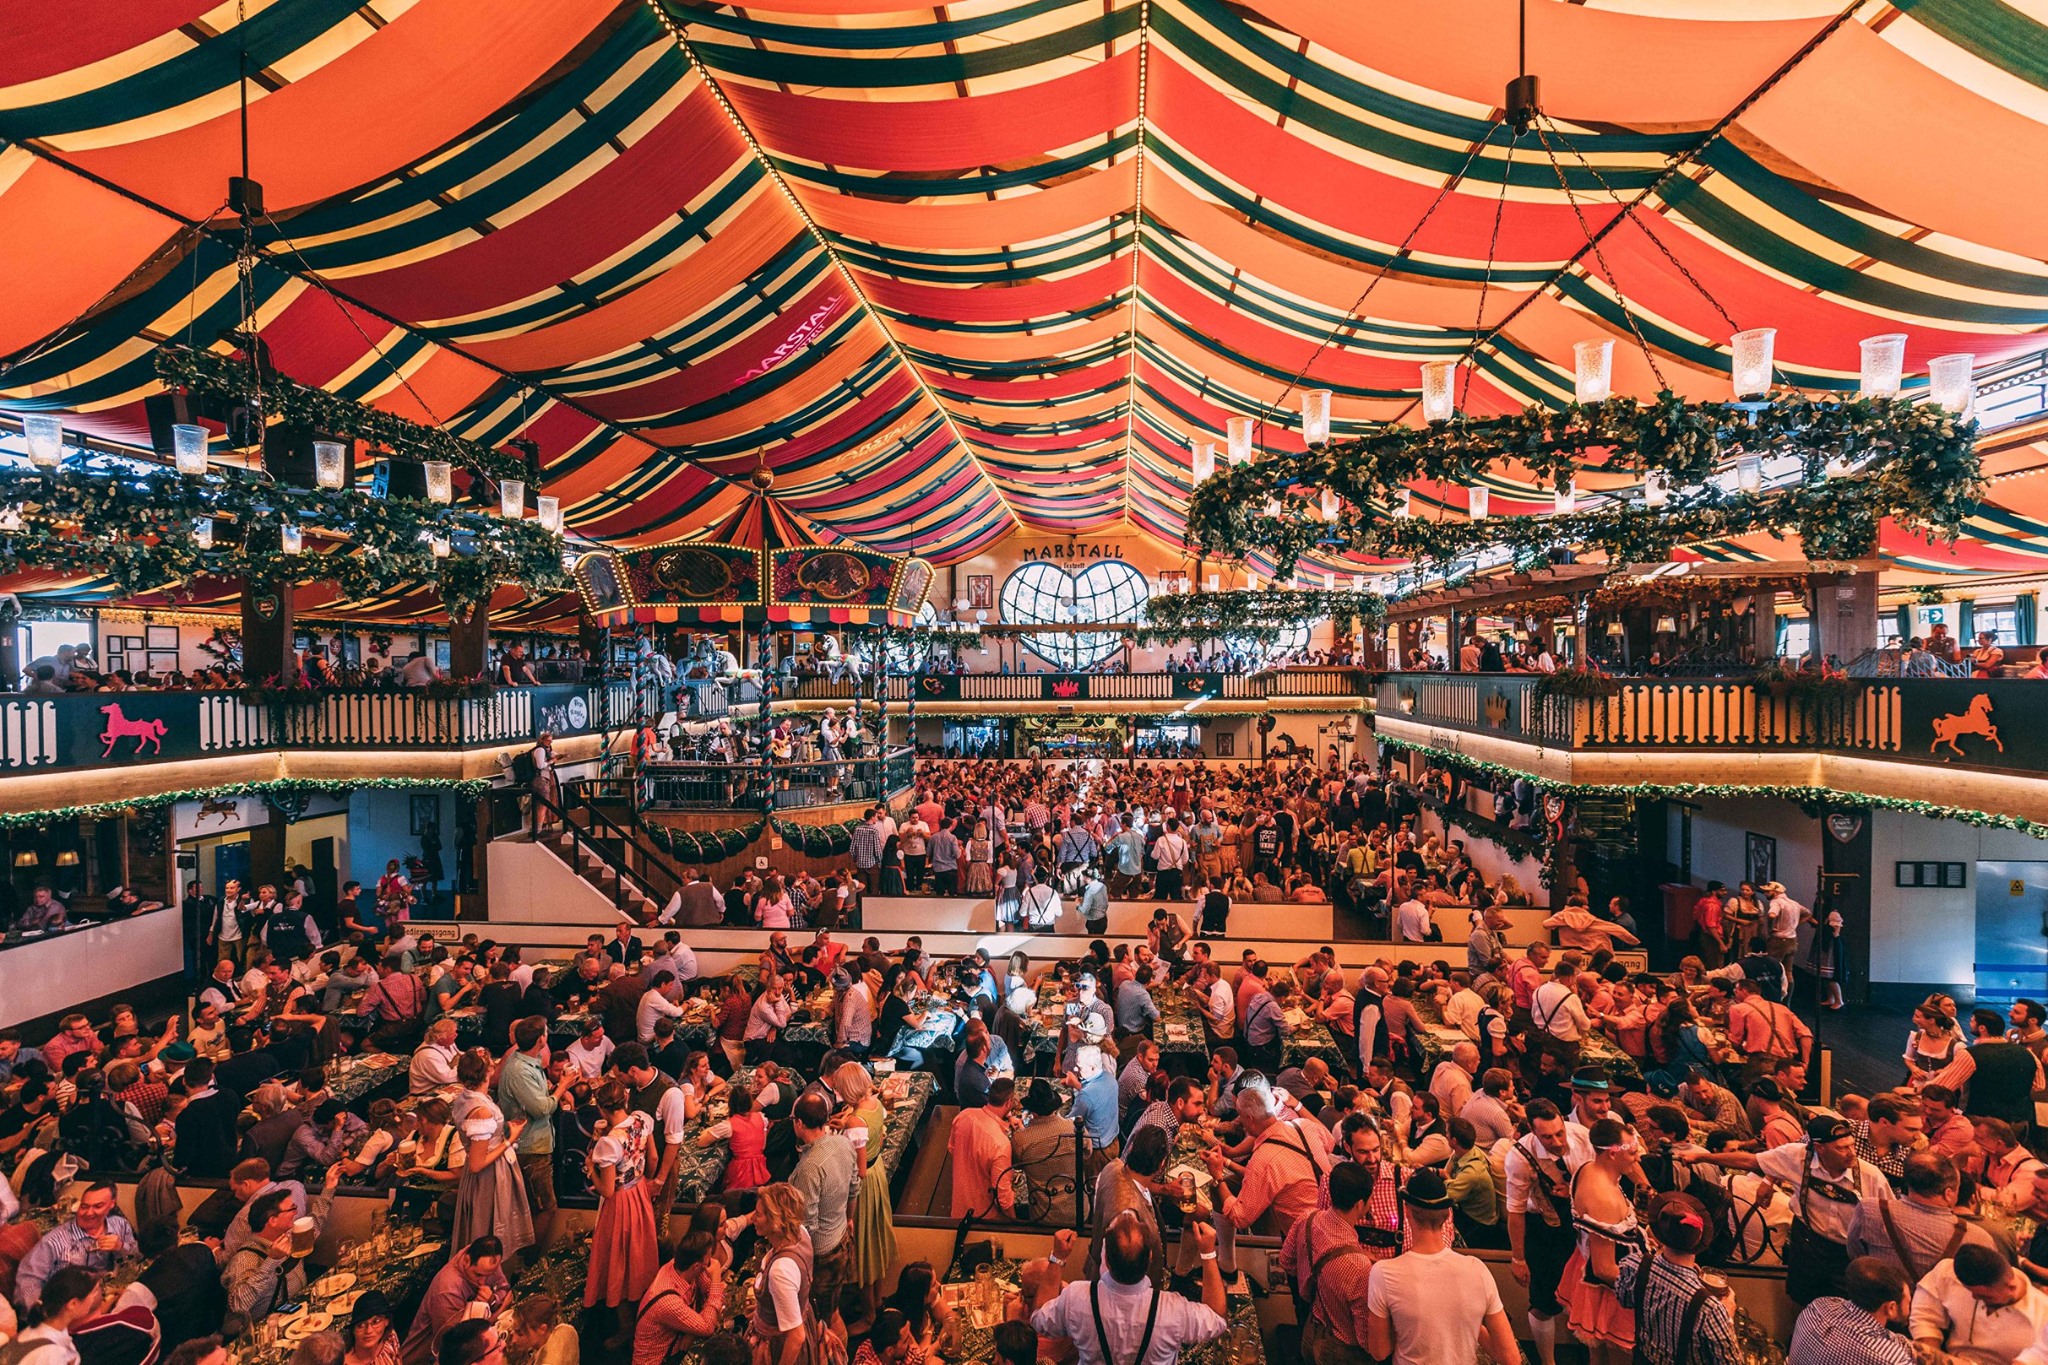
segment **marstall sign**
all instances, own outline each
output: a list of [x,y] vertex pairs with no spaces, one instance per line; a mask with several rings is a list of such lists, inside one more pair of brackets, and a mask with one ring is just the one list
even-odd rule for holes
[[1075,542],[1055,542],[1041,546],[1023,546],[1020,550],[1020,558],[1023,562],[1044,561],[1065,561],[1070,562],[1124,559],[1121,543],[1109,542],[1086,544]]

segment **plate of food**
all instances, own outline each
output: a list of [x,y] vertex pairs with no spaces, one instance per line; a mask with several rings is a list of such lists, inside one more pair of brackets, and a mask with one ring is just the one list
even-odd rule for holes
[[330,1313],[337,1319],[345,1318],[352,1314],[356,1302],[361,1298],[364,1291],[352,1290],[328,1300],[323,1310]]
[[283,1332],[291,1340],[300,1340],[328,1329],[334,1321],[333,1314],[323,1311],[305,1314],[288,1323]]
[[407,1259],[415,1259],[430,1255],[442,1249],[443,1243],[439,1242],[424,1242],[407,1254]]
[[309,1288],[311,1293],[322,1299],[332,1299],[346,1292],[357,1282],[357,1276],[352,1272],[343,1270],[332,1272],[315,1281]]

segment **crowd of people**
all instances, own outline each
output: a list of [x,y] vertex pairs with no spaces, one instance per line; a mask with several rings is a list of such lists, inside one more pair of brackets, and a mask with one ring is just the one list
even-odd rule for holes
[[[23,671],[21,692],[36,696],[134,691],[234,691],[254,686],[383,691],[422,689],[450,683],[450,676],[423,646],[403,658],[369,651],[352,663],[340,636],[325,642],[315,636],[295,651],[297,674],[293,679],[247,675],[237,649],[221,648],[219,661],[189,669],[103,668],[90,647],[67,644],[30,662]],[[576,682],[603,676],[603,667],[580,645],[543,643],[531,649],[516,640],[493,651],[480,678],[457,682],[485,681],[505,686],[528,686],[560,682]]]

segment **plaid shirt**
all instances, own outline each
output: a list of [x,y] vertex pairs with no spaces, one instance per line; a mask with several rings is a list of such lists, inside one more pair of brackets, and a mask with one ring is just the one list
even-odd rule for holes
[[[1317,1276],[1312,1312],[1342,1343],[1361,1348],[1366,1340],[1367,1300],[1371,1268],[1376,1259],[1368,1255],[1341,1254],[1330,1258]],[[1342,1216],[1326,1209],[1294,1223],[1283,1242],[1280,1257],[1281,1269],[1299,1289],[1304,1289],[1317,1259],[1334,1248],[1359,1245],[1356,1229]]]
[[858,869],[871,869],[879,864],[883,846],[883,841],[878,828],[873,822],[864,822],[853,830],[850,836],[850,854],[853,865]]
[[1693,1335],[1683,1343],[1679,1339],[1690,1302],[1703,1285],[1697,1268],[1676,1265],[1661,1255],[1652,1255],[1642,1267],[1641,1300],[1636,1313],[1636,1347],[1649,1365],[1739,1365],[1744,1358],[1726,1302],[1714,1295],[1702,1303]]
[[113,1096],[118,1101],[134,1105],[145,1124],[153,1127],[160,1119],[169,1094],[168,1086],[160,1082],[142,1079]]

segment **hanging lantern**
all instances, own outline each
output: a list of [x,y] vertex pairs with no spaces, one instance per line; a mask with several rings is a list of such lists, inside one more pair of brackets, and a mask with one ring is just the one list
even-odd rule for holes
[[1645,472],[1643,484],[1644,505],[1648,508],[1660,508],[1668,502],[1669,494],[1668,480],[1663,471],[1653,469]]
[[1966,352],[1937,357],[1929,362],[1930,394],[1936,403],[1966,420],[1973,417],[1976,392],[1974,377],[1974,355]]
[[1325,591],[1335,591],[1336,574],[1332,571],[1325,571],[1323,576],[1324,578],[1324,587]]
[[552,495],[539,495],[536,499],[536,511],[539,522],[543,529],[554,534],[562,534],[563,524],[559,498]]
[[1585,405],[1601,402],[1610,398],[1613,340],[1581,341],[1574,344],[1575,380],[1575,397],[1578,404]]
[[1233,465],[1240,465],[1250,461],[1253,453],[1252,420],[1244,417],[1232,417],[1227,422],[1227,442],[1228,458]]
[[1213,593],[1220,591],[1221,583],[1221,575],[1212,573],[1206,576],[1205,583],[1206,590]]
[[201,517],[194,520],[192,531],[193,545],[202,550],[212,549],[214,541],[214,520],[209,517]]
[[1576,506],[1575,482],[1568,476],[1555,488],[1553,496],[1553,515],[1564,515],[1574,513]]
[[1256,592],[1260,589],[1260,578],[1257,573],[1247,572],[1247,591]]
[[452,465],[445,461],[425,461],[423,465],[427,495],[430,501],[444,505],[452,502]]
[[1364,575],[1360,573],[1355,573],[1351,575],[1350,585],[1352,591],[1357,592],[1362,591],[1364,586]]
[[1758,328],[1735,333],[1731,339],[1731,374],[1734,393],[1738,400],[1752,400],[1767,397],[1772,385],[1773,359],[1775,332],[1774,328]]
[[1738,457],[1735,462],[1737,485],[1743,493],[1757,493],[1762,487],[1762,470],[1761,457],[1753,454],[1746,454]]
[[1403,488],[1394,505],[1394,515],[1400,518],[1408,518],[1412,516],[1412,490]]
[[321,489],[338,490],[344,485],[344,448],[341,443],[329,441],[315,441],[312,446],[314,458],[316,483]]
[[1450,421],[1455,412],[1455,384],[1457,361],[1434,361],[1421,364],[1421,403],[1425,421],[1433,424]]
[[1907,339],[1905,334],[1884,334],[1863,339],[1859,344],[1861,364],[1858,396],[1865,398],[1898,396],[1902,386],[1904,354]]
[[295,525],[287,524],[280,528],[280,545],[282,553],[289,555],[300,555],[303,551],[303,534],[301,528]]
[[504,519],[516,520],[523,517],[525,502],[525,483],[521,480],[508,479],[500,481],[500,514]]
[[1338,520],[1341,510],[1341,500],[1333,490],[1325,489],[1321,491],[1319,502],[1321,517],[1326,522],[1333,523]]
[[63,427],[61,418],[49,415],[28,415],[23,418],[23,426],[28,445],[31,464],[40,469],[54,469],[60,465],[63,453]]
[[1489,490],[1482,486],[1473,486],[1468,489],[1468,516],[1474,521],[1483,519],[1488,515]]
[[1313,447],[1329,444],[1331,429],[1331,407],[1332,391],[1325,389],[1303,391],[1301,407],[1303,426],[1303,438],[1306,445]]
[[1612,638],[1621,638],[1626,632],[1623,623],[1618,619],[1609,619],[1605,631],[1606,635]]
[[1216,449],[1214,441],[1203,441],[1192,444],[1191,477],[1193,483],[1200,484],[1214,475],[1216,468]]
[[449,557],[451,550],[450,540],[447,536],[435,533],[428,533],[428,540],[432,554],[436,559]]
[[1676,633],[1678,628],[1676,621],[1673,615],[1669,613],[1663,613],[1658,616],[1655,623],[1655,629],[1658,633],[1669,634]]

